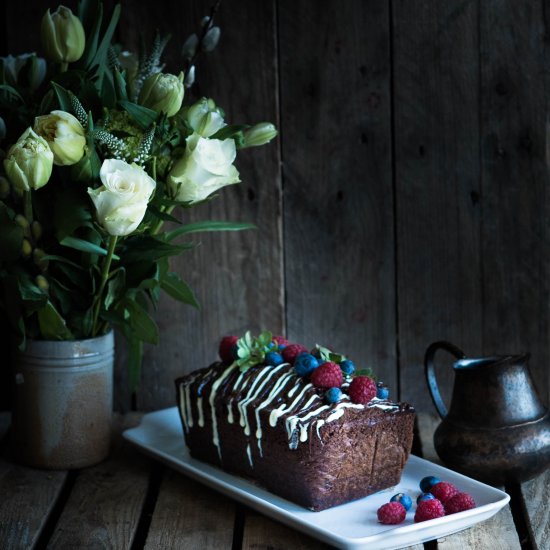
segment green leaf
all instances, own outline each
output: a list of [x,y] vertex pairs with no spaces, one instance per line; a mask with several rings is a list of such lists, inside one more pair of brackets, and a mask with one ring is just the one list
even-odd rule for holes
[[79,4],[78,15],[83,25],[86,32],[86,41],[84,53],[78,64],[85,68],[90,68],[93,59],[97,51],[97,47],[99,40],[99,34],[103,17],[103,7],[102,3],[94,0],[82,0]]
[[224,140],[232,137],[240,132],[241,132],[249,127],[248,125],[228,125],[223,127],[210,137],[210,139],[215,139]]
[[181,235],[199,232],[218,231],[238,231],[257,228],[254,224],[248,223],[229,222],[219,221],[203,221],[181,226],[165,234],[167,240],[170,241]]
[[182,223],[178,219],[171,215],[165,212],[163,212],[153,204],[150,202],[147,208],[147,212],[156,218],[161,220],[179,224]]
[[120,17],[121,9],[120,4],[117,4],[114,8],[109,24],[106,29],[100,44],[97,49],[96,53],[92,62],[91,66],[105,67],[107,54],[112,38]]
[[354,374],[354,376],[367,376],[371,378],[376,381],[377,377],[374,373],[374,371],[370,368],[365,368],[367,369],[363,369],[357,370]]
[[86,194],[79,193],[77,188],[69,188],[57,194],[53,207],[54,226],[56,227],[56,237],[60,242],[66,237],[71,236],[78,228],[92,225],[92,215],[89,207],[90,203]]
[[[109,252],[107,250],[97,245],[85,240],[74,237],[68,237],[63,238],[60,242],[61,245],[65,246],[85,252],[106,256]],[[112,254],[114,259],[119,260],[120,258],[116,254]]]
[[155,111],[128,101],[123,100],[119,101],[119,105],[128,112],[128,113],[138,125],[140,125],[146,131],[152,124],[156,122],[159,115]]
[[61,110],[71,113],[72,111],[70,92],[55,82],[52,81],[51,83],[57,97],[59,104]]
[[174,245],[152,236],[135,236],[127,239],[124,243],[124,247],[121,253],[124,263],[128,264],[136,262],[140,263],[146,261],[155,261],[163,257],[178,255],[183,251],[192,247],[192,245]]
[[128,101],[127,90],[127,84],[125,78],[125,74],[120,72],[119,70],[115,68],[114,73],[114,83],[116,95],[118,101]]
[[49,300],[44,307],[38,310],[38,318],[41,334],[44,339],[55,340],[69,340],[74,338],[71,332],[67,327],[65,321]]
[[191,305],[199,309],[200,307],[192,290],[179,276],[179,275],[173,272],[169,272],[162,278],[161,285],[162,289],[166,292],[173,298],[183,303]]
[[5,84],[1,84],[3,85],[0,85],[0,91],[4,91],[5,92],[9,95],[14,97],[22,103],[24,103],[24,99],[23,98],[16,89],[11,86]]
[[128,312],[126,319],[132,330],[134,337],[142,341],[154,344],[158,344],[158,329],[153,319],[148,314],[145,309],[140,306],[136,301],[128,298],[121,302],[122,307]]
[[111,277],[107,284],[107,293],[105,299],[104,306],[106,310],[110,309],[113,304],[122,296],[125,288],[126,279],[125,272],[125,268],[119,268]]

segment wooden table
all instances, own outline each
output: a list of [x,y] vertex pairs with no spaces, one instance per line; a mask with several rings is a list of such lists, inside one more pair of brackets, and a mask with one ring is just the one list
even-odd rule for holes
[[[128,443],[117,437],[110,458],[97,466],[79,471],[43,471],[20,466],[10,461],[6,448],[0,449],[0,550],[39,548],[68,549],[82,548],[147,549],[212,549],[299,550],[329,548],[314,539],[269,519],[201,485],[141,454]],[[512,497],[511,504],[489,520],[457,534],[411,548],[418,550],[423,548],[444,550],[527,549],[550,549],[550,470],[538,478],[520,486],[508,488]],[[419,414],[417,452],[429,460],[438,461],[431,442],[436,420],[430,416]],[[117,431],[138,424],[141,414],[132,413],[122,417],[116,416]],[[7,432],[9,416],[0,414],[0,437]]]

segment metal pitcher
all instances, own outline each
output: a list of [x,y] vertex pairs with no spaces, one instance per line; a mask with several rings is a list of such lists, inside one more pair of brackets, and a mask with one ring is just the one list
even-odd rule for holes
[[[429,346],[425,355],[425,375],[432,400],[442,420],[434,435],[434,446],[439,456],[446,465],[467,475],[494,484],[504,484],[514,480],[520,482],[534,477],[550,467],[550,414],[541,402],[533,383],[528,366],[529,354],[515,355],[498,355],[468,359],[459,348],[447,342],[436,342]],[[451,403],[448,411],[442,400],[437,383],[434,364],[435,353],[441,349],[447,351],[457,359],[453,366],[455,375]]]

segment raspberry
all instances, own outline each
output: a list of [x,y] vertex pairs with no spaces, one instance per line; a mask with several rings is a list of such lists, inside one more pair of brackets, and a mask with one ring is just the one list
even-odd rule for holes
[[451,514],[471,509],[476,507],[476,504],[472,496],[467,493],[459,492],[447,500],[444,505],[447,514]]
[[397,524],[403,522],[406,516],[406,510],[404,506],[399,502],[388,502],[380,507],[377,512],[378,521],[383,524]]
[[301,353],[308,352],[308,349],[304,346],[300,344],[288,344],[282,351],[283,358],[285,362],[293,364],[297,356]]
[[430,488],[430,493],[437,499],[444,503],[459,492],[457,488],[451,483],[442,481],[437,483]]
[[440,500],[436,499],[432,499],[428,500],[424,500],[419,502],[417,506],[416,512],[414,518],[415,523],[416,523],[442,517],[445,515],[445,510],[443,505]]
[[372,378],[364,376],[358,376],[353,378],[352,382],[350,384],[348,391],[351,401],[358,404],[366,404],[376,396],[377,390],[376,383]]
[[238,336],[224,336],[221,341],[219,347],[219,355],[221,359],[224,363],[231,363],[236,357],[236,349],[235,347],[238,340]]
[[328,389],[341,386],[343,382],[343,376],[339,365],[333,362],[325,362],[314,370],[311,376],[311,381],[316,387],[321,388]]
[[281,336],[275,335],[277,336],[273,336],[272,340],[279,346],[279,348],[285,347],[289,345],[289,344],[288,340],[287,340]]

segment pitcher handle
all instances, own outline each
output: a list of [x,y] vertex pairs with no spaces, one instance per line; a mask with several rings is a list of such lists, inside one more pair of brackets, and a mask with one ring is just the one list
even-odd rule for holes
[[463,351],[449,342],[443,341],[439,341],[430,345],[426,351],[424,364],[425,366],[425,374],[428,387],[432,400],[437,411],[442,419],[447,415],[447,409],[443,402],[437,383],[436,379],[434,361],[435,354],[439,349],[443,349],[453,355],[458,359],[462,359],[466,357]]

